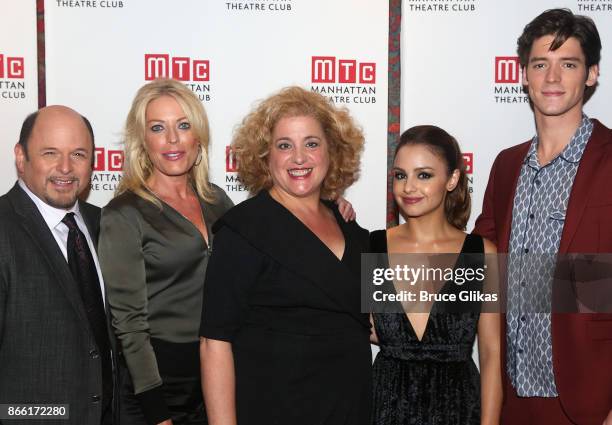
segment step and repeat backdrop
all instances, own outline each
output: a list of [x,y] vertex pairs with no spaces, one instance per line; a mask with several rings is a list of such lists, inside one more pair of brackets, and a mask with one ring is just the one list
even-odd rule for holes
[[38,105],[37,42],[36,1],[0,0],[0,176],[0,193],[4,194],[14,184],[16,177],[14,163],[13,148],[18,139],[22,121],[30,113],[36,110]]
[[[141,85],[159,76],[169,76],[183,81],[201,99],[209,115],[212,140],[210,158],[213,182],[224,188],[236,203],[248,195],[238,178],[236,161],[228,147],[235,127],[257,101],[288,85],[299,85],[330,97],[339,105],[347,107],[365,130],[367,143],[363,157],[361,179],[345,194],[353,203],[363,226],[372,229],[385,226],[386,191],[389,2],[385,0],[189,0],[174,2],[164,0],[50,0],[37,2],[44,11],[44,29],[46,104],[67,104],[90,118],[97,137],[96,165],[89,200],[102,207],[112,197],[122,169],[122,126],[134,94]],[[401,131],[418,124],[434,124],[443,127],[460,141],[468,167],[474,205],[470,228],[480,209],[490,167],[499,150],[531,138],[535,131],[532,112],[522,87],[515,42],[527,22],[547,8],[564,7],[593,18],[599,28],[603,44],[600,83],[585,109],[588,114],[612,126],[612,54],[612,0],[403,0],[401,46]],[[38,105],[36,0],[0,0],[0,110],[3,124],[0,128],[0,192],[6,192],[15,181],[13,150],[23,118]]]
[[[96,161],[89,201],[102,207],[110,200],[121,177],[122,159],[122,128],[134,94],[140,86],[158,77],[167,76],[183,81],[202,101],[208,114],[211,130],[210,164],[212,181],[222,187],[236,203],[249,196],[238,177],[236,161],[229,147],[234,129],[258,101],[289,85],[298,85],[330,97],[337,105],[348,108],[357,122],[363,127],[367,141],[362,161],[362,178],[345,194],[352,201],[364,227],[384,226],[386,204],[387,84],[388,6],[386,1],[356,0],[242,0],[220,1],[185,0],[178,2],[163,0],[76,1],[46,0],[44,6],[46,104],[63,104],[73,107],[91,120],[97,140]],[[35,102],[22,111],[10,110],[4,115],[10,117],[11,130],[3,139],[3,156],[12,157],[12,148],[18,136],[19,127],[26,113],[35,109]],[[2,0],[12,12],[14,6],[29,3],[30,19],[34,28],[35,1]],[[5,191],[13,184],[15,171],[8,166],[0,171]],[[20,51],[14,36],[2,39],[2,50]],[[25,31],[17,37],[35,42],[35,30],[30,34]],[[20,16],[5,17],[18,22]]]
[[520,68],[516,54],[516,42],[526,24],[546,9],[564,7],[578,14],[590,16],[598,27],[603,44],[599,84],[595,93],[584,108],[588,116],[597,118],[609,127],[612,126],[612,0],[402,0],[402,79],[401,126],[402,130],[418,124],[436,124],[456,137],[462,148],[467,163],[472,190],[473,204],[472,216],[467,229],[472,229],[475,219],[480,211],[491,165],[499,150],[529,140],[535,133],[535,125],[528,98],[522,89]]

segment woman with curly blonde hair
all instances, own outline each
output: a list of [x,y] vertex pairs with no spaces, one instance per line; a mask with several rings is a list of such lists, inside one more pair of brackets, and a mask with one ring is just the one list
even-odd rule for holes
[[121,376],[120,412],[122,424],[206,424],[199,373],[198,333],[204,277],[212,245],[212,224],[233,205],[223,190],[208,181],[208,122],[201,101],[183,84],[175,80],[161,79],[145,85],[137,92],[126,121],[124,171],[116,196],[102,211],[99,257],[107,290],[113,327],[122,351],[120,366]]
[[254,196],[231,210],[214,226],[216,246],[206,276],[200,350],[204,395],[211,424],[301,424],[358,425],[368,423],[370,416],[371,382],[371,358],[368,315],[360,313],[360,256],[368,247],[368,233],[355,223],[342,220],[337,208],[331,201],[357,179],[364,136],[345,110],[337,108],[321,95],[296,87],[289,87],[263,101],[244,120],[236,132],[233,144],[238,160],[240,177]]

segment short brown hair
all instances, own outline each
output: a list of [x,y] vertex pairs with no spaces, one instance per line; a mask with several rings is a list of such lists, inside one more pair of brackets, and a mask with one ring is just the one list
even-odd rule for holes
[[568,38],[573,37],[578,40],[585,56],[585,60],[587,69],[593,65],[599,65],[601,54],[601,42],[599,34],[595,24],[592,19],[586,16],[578,15],[573,14],[570,9],[550,9],[542,13],[527,24],[517,42],[517,52],[519,56],[521,67],[527,66],[532,46],[534,41],[546,35],[553,35],[554,39],[550,46],[551,52],[562,46]]
[[443,129],[432,125],[421,125],[410,128],[401,135],[395,151],[394,158],[402,147],[410,145],[422,145],[426,147],[437,156],[444,160],[447,165],[447,172],[450,177],[455,169],[459,170],[460,174],[456,187],[448,193],[445,200],[444,209],[446,218],[449,223],[460,230],[465,230],[471,211],[471,201],[465,165],[462,154],[456,139]]
[[235,133],[232,144],[239,166],[238,171],[241,180],[252,194],[271,188],[273,184],[268,164],[268,155],[270,151],[273,129],[280,119],[287,117],[304,116],[311,116],[320,123],[328,142],[330,166],[321,188],[321,197],[325,199],[335,199],[348,187],[358,179],[361,153],[364,145],[364,137],[361,129],[356,125],[346,109],[335,107],[328,99],[321,95],[296,86],[288,87],[260,102],[254,110],[247,115]]

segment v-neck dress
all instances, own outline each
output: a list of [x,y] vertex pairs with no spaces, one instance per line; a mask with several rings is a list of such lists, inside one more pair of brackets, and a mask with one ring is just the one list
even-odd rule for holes
[[[161,202],[161,208],[131,192],[126,192],[111,200],[102,212],[99,246],[99,257],[108,297],[113,327],[121,348],[119,369],[121,373],[121,421],[126,425],[157,423],[170,416],[175,424],[206,424],[206,419],[201,394],[199,372],[199,327],[205,271],[209,260],[211,249],[195,225],[166,203]],[[215,202],[209,203],[199,199],[212,247],[212,224],[233,205],[222,189],[213,185]]]
[[[406,314],[400,313],[389,313],[373,314],[373,320],[379,342],[380,350],[373,365],[373,425],[459,425],[480,424],[480,388],[479,373],[472,358],[472,349],[476,336],[479,316],[478,305],[469,312],[461,313],[442,312],[441,303],[436,301],[433,305],[422,339],[419,340]],[[461,250],[461,254],[483,254],[485,250],[481,236],[468,234]],[[371,233],[371,248],[373,252],[387,253],[386,231],[380,230]],[[485,257],[471,255],[469,261],[471,267],[481,267]],[[441,291],[454,291],[462,287],[448,281]],[[465,260],[460,257],[456,266]],[[475,259],[481,264],[471,264]]]
[[326,205],[332,210],[345,238],[345,250],[341,261],[306,227],[291,213],[269,195],[266,190],[232,209],[214,225],[215,246],[206,275],[200,336],[231,343],[235,364],[237,425],[364,425],[369,423],[371,399],[371,351],[369,343],[369,320],[367,315],[360,312],[360,254],[368,249],[368,233],[354,222],[345,223],[332,203]]

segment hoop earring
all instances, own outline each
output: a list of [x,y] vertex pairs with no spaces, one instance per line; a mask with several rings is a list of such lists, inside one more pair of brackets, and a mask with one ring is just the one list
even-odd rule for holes
[[200,144],[198,147],[198,156],[195,163],[194,162],[194,166],[198,166],[201,163],[202,159],[202,148]]

